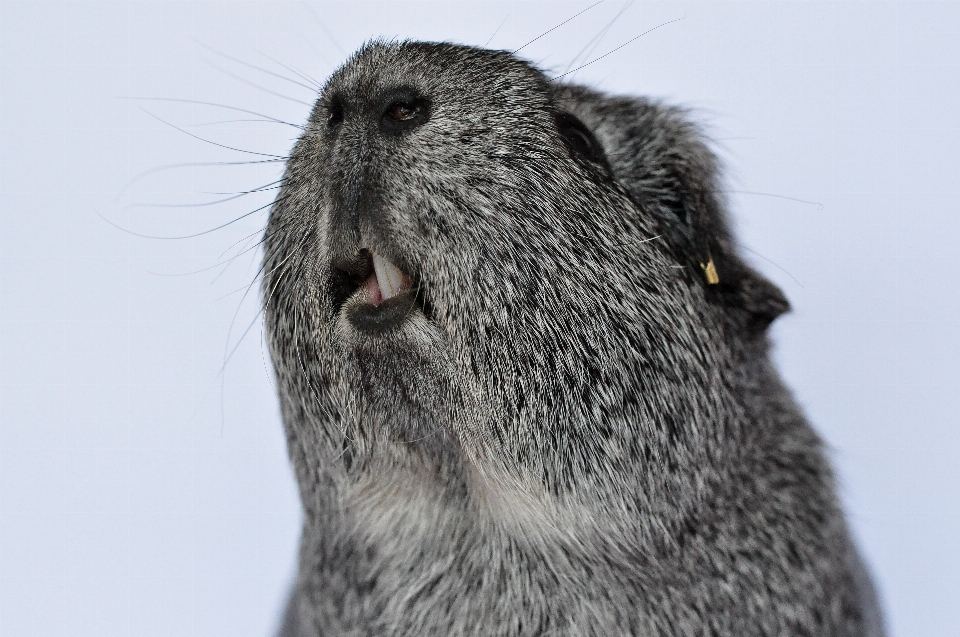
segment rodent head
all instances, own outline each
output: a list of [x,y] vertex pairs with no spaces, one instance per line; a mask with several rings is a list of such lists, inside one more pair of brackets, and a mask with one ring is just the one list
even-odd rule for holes
[[293,152],[267,228],[264,291],[268,332],[293,454],[308,510],[311,486],[327,480],[387,484],[412,477],[468,502],[478,475],[521,491],[610,508],[612,500],[653,507],[659,495],[726,461],[741,418],[744,361],[764,358],[764,327],[787,306],[777,290],[741,263],[731,248],[717,193],[715,160],[679,112],[637,100],[611,99],[581,88],[559,85],[511,54],[453,45],[404,42],[367,44],[329,79]]

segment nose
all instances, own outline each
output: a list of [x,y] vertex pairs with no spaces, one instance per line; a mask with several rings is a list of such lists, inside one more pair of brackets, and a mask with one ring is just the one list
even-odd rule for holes
[[384,168],[384,159],[404,144],[406,136],[430,120],[432,101],[423,93],[407,88],[397,88],[379,92],[365,99],[332,99],[327,116],[327,124],[330,128],[334,139],[330,157],[331,167],[328,185],[331,205],[329,222],[331,235],[354,250],[358,244],[361,226],[377,225],[379,214],[382,208],[381,172]]

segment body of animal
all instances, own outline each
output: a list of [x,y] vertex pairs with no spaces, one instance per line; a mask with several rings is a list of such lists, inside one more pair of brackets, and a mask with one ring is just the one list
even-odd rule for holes
[[290,636],[818,636],[880,636],[883,630],[873,590],[849,535],[822,446],[770,363],[766,330],[789,306],[780,291],[742,261],[729,234],[716,159],[683,110],[640,98],[614,97],[556,81],[512,54],[448,44],[373,42],[354,54],[325,85],[291,154],[266,231],[263,291],[267,331],[289,448],[304,508],[299,574],[283,630]]

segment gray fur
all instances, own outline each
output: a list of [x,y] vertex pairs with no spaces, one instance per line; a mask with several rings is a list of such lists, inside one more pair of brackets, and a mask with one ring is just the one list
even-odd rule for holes
[[[780,292],[737,257],[725,220],[716,160],[682,110],[638,98],[616,98],[556,82],[509,54],[448,44],[369,43],[329,79],[292,154],[266,232],[264,295],[269,339],[289,448],[305,511],[298,579],[282,634],[335,636],[882,635],[879,610],[845,524],[821,445],[769,362],[766,326],[789,307]],[[385,336],[357,332],[345,316],[356,298],[337,308],[332,263],[351,256],[367,244],[419,279],[430,312],[412,306],[406,322]],[[430,99],[429,121],[401,134],[387,134],[379,123],[390,92],[399,87]],[[558,132],[556,112],[576,115],[600,141],[607,160],[594,162],[571,150]],[[721,282],[709,284],[702,266],[713,260]],[[342,108],[343,122],[328,123],[335,108]]]

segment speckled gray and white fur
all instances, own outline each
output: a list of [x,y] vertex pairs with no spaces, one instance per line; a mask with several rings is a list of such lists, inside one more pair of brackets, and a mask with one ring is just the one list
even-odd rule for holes
[[[766,327],[789,306],[780,292],[738,258],[726,226],[716,160],[682,110],[639,98],[613,97],[556,82],[510,54],[448,44],[369,43],[329,79],[292,154],[267,228],[264,294],[268,333],[289,447],[305,512],[297,583],[283,631],[289,636],[881,635],[883,628],[871,586],[848,534],[821,444],[769,363]],[[351,259],[364,246],[384,255],[418,282],[418,299],[399,326],[381,333],[355,329],[347,313],[364,299],[356,294],[341,304],[333,264]],[[396,95],[413,96],[425,109],[409,127],[389,126],[384,113]],[[702,266],[712,260],[720,281],[711,285]]]

